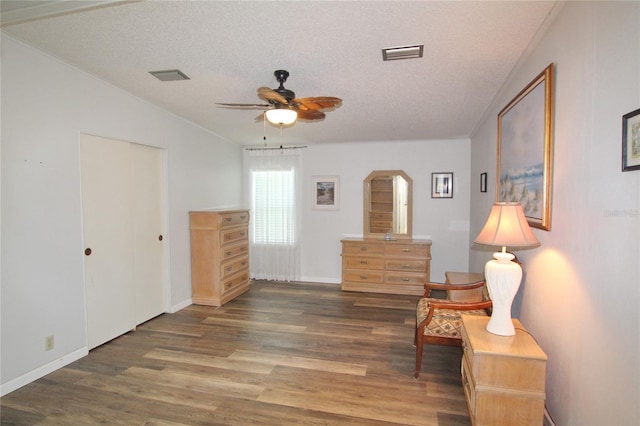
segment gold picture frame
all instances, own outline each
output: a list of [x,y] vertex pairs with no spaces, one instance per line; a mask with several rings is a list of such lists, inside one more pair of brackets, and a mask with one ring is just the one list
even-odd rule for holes
[[640,109],[639,109],[623,115],[622,148],[622,171],[640,170]]
[[530,226],[549,231],[551,226],[552,175],[554,98],[554,64],[551,63],[498,113],[498,139],[496,200],[501,201],[520,202],[522,206]]

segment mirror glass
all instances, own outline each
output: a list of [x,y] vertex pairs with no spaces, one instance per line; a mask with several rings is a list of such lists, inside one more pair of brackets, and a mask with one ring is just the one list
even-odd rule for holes
[[407,174],[400,170],[378,170],[371,173],[364,181],[364,238],[384,238],[388,232],[393,239],[406,238],[412,238],[412,180]]

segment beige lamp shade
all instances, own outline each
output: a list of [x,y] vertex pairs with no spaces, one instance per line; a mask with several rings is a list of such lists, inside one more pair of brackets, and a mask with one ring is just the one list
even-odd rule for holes
[[534,247],[540,244],[529,226],[520,203],[514,202],[495,202],[484,226],[474,242],[479,244],[492,246],[511,247]]

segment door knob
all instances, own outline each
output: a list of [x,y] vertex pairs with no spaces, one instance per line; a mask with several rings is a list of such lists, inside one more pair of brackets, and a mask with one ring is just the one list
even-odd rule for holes
[[163,241],[163,236],[161,233],[158,238],[159,241]]
[[84,254],[87,256],[91,255],[92,251],[91,248],[87,248],[84,250]]

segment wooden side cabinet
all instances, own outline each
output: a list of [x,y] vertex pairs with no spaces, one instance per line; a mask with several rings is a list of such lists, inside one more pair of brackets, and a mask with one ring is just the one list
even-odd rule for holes
[[382,239],[346,239],[342,241],[342,290],[352,291],[414,295],[419,296],[424,295],[424,283],[429,281],[430,277],[431,241],[406,239],[389,241]]
[[490,317],[462,315],[462,326],[463,353],[461,373],[464,392],[473,426],[489,425],[493,426],[530,425],[541,426],[543,422],[545,395],[545,376],[547,356],[517,319],[513,319],[516,332],[515,336],[497,336],[485,330]]
[[190,212],[190,221],[192,284],[192,300],[194,304],[220,306],[247,291],[250,285],[249,272],[249,256],[248,233],[249,210],[233,210],[231,211],[198,211]]

